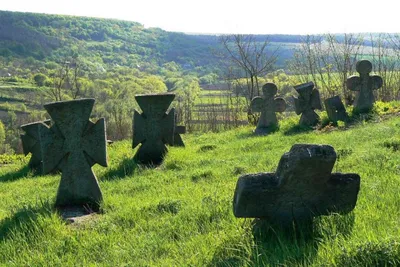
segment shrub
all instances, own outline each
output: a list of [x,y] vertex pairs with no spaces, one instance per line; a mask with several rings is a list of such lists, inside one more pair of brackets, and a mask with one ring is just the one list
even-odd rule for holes
[[33,78],[37,86],[41,87],[45,85],[46,84],[46,80],[48,79],[46,75],[39,73],[37,74],[33,77]]

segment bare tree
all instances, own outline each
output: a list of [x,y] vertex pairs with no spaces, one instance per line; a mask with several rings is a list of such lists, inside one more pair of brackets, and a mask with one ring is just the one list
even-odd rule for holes
[[346,33],[340,36],[336,35],[330,34],[325,35],[329,45],[333,60],[332,61],[333,66],[338,75],[338,79],[339,79],[337,84],[341,84],[342,94],[344,96],[346,104],[351,104],[353,98],[352,93],[349,92],[346,85],[348,77],[354,72],[357,59],[361,51],[364,42],[361,34]]
[[235,83],[236,87],[240,87],[244,89],[244,93],[247,99],[248,112],[251,114],[249,102],[253,97],[260,94],[260,90],[259,77],[264,76],[269,72],[272,71],[278,55],[278,48],[273,48],[267,39],[251,35],[234,34],[230,35],[222,35],[220,38],[220,42],[223,47],[223,52],[221,56],[226,60],[227,68],[229,71],[229,79]]
[[315,49],[322,46],[318,46],[321,42],[321,36],[307,35],[302,38],[302,41],[298,48],[295,49],[292,60],[288,62],[288,67],[291,73],[296,74],[295,79],[295,83],[304,83],[312,80],[317,87],[319,85],[319,81],[317,78],[318,73],[321,71],[320,64],[319,57],[322,51],[318,51]]
[[381,76],[384,82],[382,88],[377,91],[378,99],[385,101],[389,101],[398,98],[399,94],[400,82],[400,74],[398,70],[399,68],[400,51],[398,35],[394,35],[380,33],[376,35],[370,34],[371,47],[372,61],[374,68],[375,73]]
[[82,75],[82,65],[77,57],[73,57],[71,60],[65,59],[60,63],[60,67],[57,71],[55,76],[53,79],[53,85],[49,91],[50,97],[56,101],[62,101],[65,95],[69,95],[72,99],[76,99],[81,96],[82,92],[82,87],[81,83],[79,79]]
[[287,64],[292,73],[299,74],[295,77],[296,82],[302,82],[313,81],[318,88],[322,89],[321,93],[326,96],[332,96],[336,94],[341,94],[346,98],[346,103],[350,104],[352,96],[348,91],[346,85],[347,79],[354,71],[357,58],[361,51],[363,43],[362,35],[348,34],[338,35],[328,34],[323,36],[315,35],[308,35],[304,37],[300,46],[295,51],[292,60]]

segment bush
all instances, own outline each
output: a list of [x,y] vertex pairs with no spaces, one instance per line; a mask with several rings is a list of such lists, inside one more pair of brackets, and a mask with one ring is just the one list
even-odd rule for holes
[[41,87],[45,85],[47,80],[48,79],[46,75],[39,73],[35,75],[34,78],[33,78],[37,86]]

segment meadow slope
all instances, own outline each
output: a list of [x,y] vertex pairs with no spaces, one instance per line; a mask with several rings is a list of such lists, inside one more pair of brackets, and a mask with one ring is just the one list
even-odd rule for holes
[[[393,117],[383,121],[361,122],[349,128],[335,128],[331,131],[296,132],[292,130],[298,118],[289,119],[282,123],[281,130],[269,136],[257,137],[252,135],[252,127],[245,127],[222,133],[190,134],[183,136],[187,148],[171,148],[163,164],[156,168],[144,168],[136,165],[132,160],[135,151],[131,149],[131,141],[117,142],[109,146],[109,168],[94,166],[104,195],[103,214],[94,216],[93,220],[84,223],[67,225],[52,207],[60,179],[60,175],[35,176],[25,168],[26,161],[0,167],[0,264],[11,266],[79,266],[83,265],[116,266],[263,266],[283,264],[288,266],[299,265],[330,266],[381,265],[400,264],[400,196],[400,117]],[[334,167],[335,172],[355,172],[361,175],[361,187],[356,209],[346,216],[336,215],[322,217],[315,220],[312,232],[308,234],[288,235],[277,229],[266,231],[263,236],[253,235],[251,219],[236,219],[232,212],[232,199],[237,179],[241,174],[260,172],[274,172],[281,157],[294,143],[331,144],[340,156]]]

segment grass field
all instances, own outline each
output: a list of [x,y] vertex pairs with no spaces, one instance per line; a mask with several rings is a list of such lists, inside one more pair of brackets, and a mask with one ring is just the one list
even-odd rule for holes
[[[245,103],[245,97],[241,96],[238,98],[233,97],[230,91],[226,90],[202,90],[199,96],[196,100],[193,109],[195,119],[207,119],[205,113],[227,113],[231,112],[236,108],[241,110],[241,119],[246,120]],[[218,115],[215,116],[218,117]]]
[[[134,153],[129,140],[115,143],[109,146],[109,168],[95,166],[94,170],[98,177],[105,199],[102,207],[103,213],[95,216],[89,222],[67,225],[52,207],[60,179],[60,175],[34,176],[26,167],[27,160],[17,160],[0,168],[0,264],[10,266],[86,266],[90,265],[111,266],[261,266],[276,265],[353,266],[400,265],[400,197],[400,117],[394,117],[381,121],[361,122],[348,128],[329,128],[322,131],[296,132],[297,117],[282,122],[280,131],[265,137],[252,136],[252,126],[217,134],[212,133],[185,135],[186,148],[171,148],[163,164],[156,168],[146,168],[136,165],[132,160]],[[353,212],[345,216],[337,215],[322,217],[315,220],[312,231],[298,231],[296,235],[285,233],[282,229],[265,227],[260,235],[252,232],[252,219],[236,219],[232,212],[232,199],[237,179],[242,174],[275,170],[281,155],[296,143],[332,144],[340,157],[333,170],[337,172],[355,172],[361,175],[361,188],[357,205]]]
[[0,80],[0,110],[5,111],[13,111],[21,113],[28,113],[32,111],[41,110],[44,99],[44,89],[31,84],[24,83],[20,82],[7,82]]

